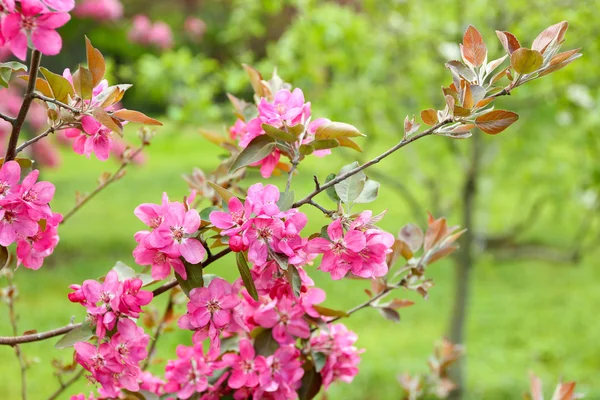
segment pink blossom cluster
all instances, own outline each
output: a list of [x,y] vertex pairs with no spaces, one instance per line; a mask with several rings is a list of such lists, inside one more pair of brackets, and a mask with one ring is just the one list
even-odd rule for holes
[[59,53],[62,47],[62,40],[56,29],[67,23],[70,19],[68,12],[74,8],[74,0],[0,0],[0,46],[7,46],[16,57],[22,60],[26,60],[29,43],[43,54],[48,55],[55,55]]
[[118,398],[123,388],[135,392],[140,391],[140,380],[141,370],[138,364],[148,356],[147,347],[150,337],[131,319],[124,318],[118,320],[116,332],[108,340],[100,341],[97,346],[87,342],[79,342],[74,344],[76,361],[91,374],[87,377],[91,382],[100,384],[99,394],[107,398]]
[[331,274],[332,279],[337,280],[343,278],[349,273],[362,278],[370,278],[384,276],[387,272],[386,256],[390,253],[395,240],[393,235],[377,228],[372,222],[373,217],[371,211],[364,211],[356,219],[348,224],[344,224],[341,218],[334,221],[327,228],[328,238],[314,238],[309,241],[305,251],[312,253],[323,253],[323,258],[319,268],[320,269]]
[[77,17],[84,18],[91,18],[100,21],[111,21],[120,19],[123,15],[123,6],[120,0],[85,0],[77,4],[73,12]]
[[45,258],[52,254],[59,240],[57,229],[62,219],[62,214],[53,213],[49,205],[54,195],[55,188],[52,183],[43,181],[37,182],[39,171],[34,169],[19,183],[21,175],[21,166],[15,161],[7,161],[0,169],[0,245],[6,247],[17,242],[17,263],[29,268],[36,270],[41,267]]
[[206,23],[202,20],[192,16],[186,18],[184,25],[184,29],[188,37],[194,42],[200,42],[206,30]]
[[157,280],[164,279],[170,272],[172,267],[184,280],[188,277],[181,257],[186,261],[192,264],[197,264],[205,258],[206,251],[201,242],[194,236],[199,228],[201,220],[197,210],[189,208],[189,202],[170,202],[166,193],[164,192],[161,205],[146,203],[137,207],[134,212],[137,217],[148,226],[150,230],[139,231],[134,235],[138,245],[133,252],[136,263],[140,265],[152,265],[152,277]]
[[334,382],[339,380],[348,383],[352,382],[353,378],[357,375],[360,358],[359,354],[365,351],[357,349],[354,345],[358,338],[354,332],[348,330],[344,324],[330,324],[328,331],[321,330],[319,336],[313,336],[310,340],[311,351],[320,353],[326,356],[325,364],[320,372],[323,379],[323,386],[326,389]]
[[145,46],[155,46],[162,50],[170,49],[173,45],[173,37],[171,29],[168,24],[162,21],[152,22],[146,15],[136,15],[133,19],[133,24],[128,34],[128,37],[131,42]]
[[135,278],[120,281],[118,274],[115,270],[110,270],[103,283],[93,280],[85,280],[82,285],[71,285],[72,292],[67,296],[71,302],[78,303],[86,307],[89,321],[96,327],[96,335],[100,340],[104,339],[108,332],[113,330],[118,320],[125,318],[138,318],[142,311],[141,307],[149,304],[153,297],[152,292],[141,290],[143,283],[141,279]]
[[[272,102],[262,97],[257,107],[259,115],[246,123],[239,118],[230,129],[230,134],[232,138],[239,141],[239,147],[246,148],[254,138],[266,134],[262,127],[263,123],[281,129],[288,129],[299,124],[308,124],[306,133],[302,139],[303,144],[312,141],[317,128],[330,120],[322,118],[310,122],[311,112],[311,102],[305,102],[304,95],[301,89],[297,88],[291,92],[287,89],[281,89],[276,93]],[[250,165],[260,167],[261,175],[265,178],[270,177],[280,160],[281,154],[279,149],[275,148],[272,153],[263,159]],[[319,156],[329,155],[331,151],[327,149],[316,151],[312,154]]]

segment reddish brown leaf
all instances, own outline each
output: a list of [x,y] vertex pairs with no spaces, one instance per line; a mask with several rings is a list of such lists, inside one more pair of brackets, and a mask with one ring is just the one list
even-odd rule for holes
[[565,61],[571,57],[573,55],[579,52],[580,48],[576,48],[578,49],[574,49],[556,54],[550,61],[550,65],[553,65],[561,63]]
[[541,380],[537,376],[532,373],[530,375],[530,387],[531,399],[534,400],[543,400],[542,385]]
[[438,119],[436,110],[431,109],[427,109],[422,111],[421,112],[421,118],[425,124],[432,126],[438,123]]
[[478,67],[484,63],[487,55],[487,48],[479,31],[470,24],[465,33],[463,39],[463,43],[461,47],[461,51],[464,61],[475,67]]
[[122,136],[123,132],[121,124],[115,122],[115,121],[104,109],[97,107],[92,110],[94,118],[103,125],[108,128],[112,131],[117,133]]
[[[53,93],[47,81],[43,79],[38,77],[36,81],[36,84],[35,89],[38,91],[43,95],[47,97],[54,98]],[[17,77],[27,82],[29,81],[29,76],[27,75],[22,75]]]
[[96,87],[104,77],[106,71],[106,67],[104,58],[101,52],[97,49],[93,47],[89,39],[85,36],[86,43],[87,63],[92,76],[93,87]]
[[557,43],[561,43],[568,28],[568,22],[563,21],[549,27],[540,33],[532,43],[532,49],[538,51],[543,54],[552,41],[556,40]]
[[555,64],[551,65],[539,73],[539,77],[544,76],[559,70],[565,67],[572,62],[578,58],[582,56],[582,54],[578,53],[576,53],[565,61]]
[[484,99],[483,99],[476,104],[475,107],[476,108],[482,108],[486,106],[491,103],[495,99],[492,97]]
[[519,119],[518,114],[511,111],[501,110],[494,110],[476,118],[475,121],[476,126],[484,132],[490,134],[497,134],[501,132]]
[[243,64],[243,67],[246,71],[249,77],[252,86],[256,95],[260,97],[264,97],[266,93],[265,94],[265,89],[262,83],[262,76],[258,70],[247,64]]
[[432,264],[437,261],[448,256],[458,249],[458,246],[454,245],[453,246],[445,247],[437,251],[428,258],[427,262],[428,264]]
[[447,226],[446,219],[444,218],[435,219],[431,220],[431,216],[428,228],[425,235],[424,244],[424,250],[427,252],[446,235],[447,230]]
[[561,383],[557,386],[555,391],[551,400],[572,400],[576,399],[574,391],[576,384],[575,382],[570,382],[566,383]]
[[113,115],[121,120],[149,125],[155,125],[162,126],[161,122],[155,119],[151,118],[140,112],[132,110],[122,109],[114,112]]
[[424,234],[422,230],[419,226],[415,224],[409,223],[403,227],[400,231],[397,238],[406,243],[412,252],[415,252],[419,250],[423,243],[424,238]]
[[395,298],[390,302],[389,307],[396,310],[402,308],[409,307],[415,304],[414,301],[413,301],[406,299],[397,299]]
[[521,46],[518,40],[512,33],[505,31],[495,31],[502,45],[506,52],[510,55],[515,51],[521,47]]

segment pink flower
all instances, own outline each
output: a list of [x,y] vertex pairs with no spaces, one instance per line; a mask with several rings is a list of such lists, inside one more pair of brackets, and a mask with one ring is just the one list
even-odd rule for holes
[[199,42],[202,38],[206,30],[206,26],[205,22],[198,18],[191,16],[186,18],[184,25],[184,29],[186,33],[191,40],[195,42]]
[[82,18],[87,17],[100,21],[108,21],[120,19],[123,15],[123,6],[119,0],[84,0],[83,2],[77,5],[74,11],[75,15]]
[[344,235],[341,219],[337,219],[328,226],[327,231],[330,240],[323,238],[316,238],[309,241],[307,245],[307,251],[310,253],[324,253],[323,259],[319,268],[324,271],[331,273],[332,279],[336,280],[344,277],[348,271],[355,267],[362,267],[362,261],[358,253],[364,249],[366,245],[366,239],[364,233],[358,230],[350,230]]
[[110,344],[113,349],[117,360],[122,364],[126,364],[135,367],[143,360],[148,357],[147,346],[149,342],[149,337],[142,328],[138,327],[131,319],[120,319],[117,325],[118,332],[111,338]]
[[163,50],[170,49],[173,45],[173,40],[171,28],[165,22],[159,21],[153,24],[153,26],[149,33],[149,37],[148,38],[151,43],[155,45],[159,48]]
[[152,24],[150,20],[147,16],[143,15],[137,15],[132,18],[133,25],[128,34],[129,40],[135,43],[144,44],[149,44],[149,35],[152,28]]
[[0,173],[0,199],[2,199],[8,195],[11,191],[11,188],[15,186],[19,182],[20,178],[21,170],[20,165],[15,161],[8,161],[1,166]]
[[190,293],[190,299],[187,305],[187,313],[179,319],[178,324],[180,328],[185,329],[201,330],[207,328],[207,332],[208,336],[211,340],[211,347],[216,348],[220,347],[219,333],[224,330],[237,331],[241,324],[244,328],[239,309],[240,300],[238,296],[234,293],[232,285],[220,278],[214,278],[207,287],[193,288]]
[[37,221],[43,218],[50,218],[52,213],[48,204],[52,199],[55,192],[55,188],[53,184],[45,181],[37,182],[37,179],[39,175],[39,170],[32,170],[23,180],[21,184],[15,188],[15,196],[18,196],[17,202],[24,208],[31,219]]
[[249,187],[246,200],[251,206],[253,212],[257,215],[275,216],[280,212],[277,203],[279,201],[280,193],[277,187],[273,185],[268,185],[264,186],[260,182]]
[[250,217],[252,208],[251,203],[247,201],[243,205],[237,197],[232,197],[228,202],[228,212],[214,211],[209,215],[209,219],[214,226],[223,230],[220,234],[230,236],[239,233],[243,229]]
[[121,293],[119,308],[119,312],[125,315],[127,315],[133,318],[139,318],[139,315],[142,311],[141,306],[144,306],[150,303],[153,297],[153,293],[150,291],[141,290],[143,283],[141,279],[133,278],[135,279],[128,279],[123,282],[122,295]]
[[102,283],[92,280],[85,280],[82,286],[82,291],[86,299],[88,312],[94,319],[96,326],[96,335],[101,339],[105,336],[106,332],[113,329],[117,320],[117,316],[115,312],[119,309],[120,301],[120,296],[122,292],[122,286],[119,281],[116,271],[112,270],[106,275],[106,280]]
[[281,220],[268,217],[257,217],[248,222],[250,226],[247,230],[244,236],[249,245],[248,258],[249,261],[257,265],[263,265],[266,263],[269,256],[269,250],[272,249],[274,245],[283,232],[284,226],[283,222]]
[[359,354],[363,352],[354,346],[358,336],[353,332],[348,330],[343,324],[331,324],[328,332],[321,331],[320,335],[311,337],[310,344],[313,352],[318,352],[323,353],[326,357],[326,361],[324,366],[320,372],[323,380],[323,385],[326,390],[333,382],[339,380],[345,382],[350,383],[357,374],[360,358]]
[[276,392],[283,399],[290,399],[297,398],[296,390],[300,387],[301,381],[304,371],[299,360],[300,351],[293,346],[280,347],[273,355],[266,358],[258,358],[255,360],[256,368],[260,370],[258,391],[255,394],[256,398],[262,398],[264,393]]
[[165,383],[163,380],[153,375],[147,371],[142,371],[138,377],[140,384],[140,389],[145,390],[160,396],[164,393],[163,387]]
[[98,347],[86,342],[79,342],[74,344],[76,354],[75,357],[76,361],[92,374],[94,379],[103,385],[112,383],[113,375],[118,374],[123,370],[122,365],[118,362],[113,348],[107,343],[102,343]]
[[280,345],[291,344],[295,342],[295,337],[306,338],[310,337],[310,330],[308,324],[304,319],[305,312],[302,306],[289,298],[284,297],[277,300],[273,300],[266,304],[259,307],[254,313],[253,318],[256,323],[265,328],[272,328],[273,337]]
[[[43,54],[48,55],[55,55],[59,53],[62,46],[62,40],[59,34],[55,30],[69,21],[70,17],[68,13],[60,12],[48,12],[43,4],[37,0],[20,0],[21,8],[20,12],[15,12],[8,15],[2,20],[2,34],[10,46],[11,50],[15,56],[22,60],[26,59],[28,39],[31,39],[33,46]],[[51,3],[63,3],[58,0]]]
[[[327,123],[332,122],[328,119],[324,118],[319,118],[310,122],[308,126],[307,133],[303,141],[303,144],[306,144],[314,140],[316,132],[319,127]],[[323,157],[331,154],[331,149],[324,149],[322,150],[316,150],[311,154],[319,157]]]
[[68,12],[70,11],[74,8],[75,4],[75,0],[42,0],[47,6],[55,10],[56,11],[64,12]]
[[165,393],[176,393],[179,399],[188,399],[195,393],[201,393],[208,388],[208,377],[213,375],[213,372],[223,366],[221,362],[217,362],[209,355],[205,356],[201,344],[197,344],[192,347],[178,346],[176,352],[178,358],[175,360],[169,360],[165,369],[165,377],[167,381],[164,387]]
[[38,224],[38,231],[35,235],[26,238],[22,238],[17,241],[17,247],[16,251],[17,257],[17,264],[22,264],[27,268],[35,270],[39,269],[42,265],[44,259],[52,254],[59,241],[59,237],[57,231],[58,225],[62,220],[62,215],[54,212],[51,217],[47,219],[45,228]]
[[103,161],[108,159],[112,143],[111,130],[102,125],[92,117],[86,115],[82,117],[81,121],[83,132],[76,129],[70,129],[65,132],[66,136],[70,138],[74,138],[73,147],[74,151],[78,154],[85,155],[89,158],[93,152],[99,160]]
[[144,246],[143,244],[139,244],[133,252],[133,254],[135,261],[138,265],[152,265],[151,275],[154,280],[161,280],[167,277],[172,269],[180,275],[183,279],[187,279],[187,273],[184,264],[180,259],[180,255],[173,247],[169,248],[159,249]]
[[237,119],[234,125],[229,129],[230,137],[235,140],[239,140],[241,137],[247,133],[246,127],[246,123],[242,120],[241,119]]
[[173,250],[180,253],[187,261],[193,264],[199,263],[206,256],[206,251],[198,239],[185,236],[195,233],[198,229],[200,225],[200,217],[198,213],[195,209],[186,210],[183,204],[176,202],[169,204],[164,220],[158,228],[153,230],[147,237],[147,241],[153,248],[163,248],[173,246]]
[[30,218],[25,210],[16,203],[11,203],[3,204],[0,210],[0,245],[7,247],[8,246],[16,241],[19,236],[30,237],[34,235],[38,232],[38,223]]
[[297,88],[292,92],[286,89],[281,89],[275,94],[273,103],[269,103],[266,99],[262,98],[258,106],[259,115],[263,123],[279,127],[284,125],[293,126],[301,122],[305,109],[304,96],[301,89]]
[[228,381],[228,385],[233,389],[238,389],[242,387],[254,387],[258,385],[258,376],[259,372],[255,367],[255,351],[251,342],[247,339],[240,339],[240,350],[239,355],[235,353],[225,353],[222,358],[225,364],[232,369],[232,373]]

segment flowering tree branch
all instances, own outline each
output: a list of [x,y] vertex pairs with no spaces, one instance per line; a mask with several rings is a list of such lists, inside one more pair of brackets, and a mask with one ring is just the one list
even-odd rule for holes
[[81,368],[80,368],[77,373],[68,380],[65,382],[60,381],[60,385],[58,389],[52,394],[49,396],[47,400],[53,400],[58,399],[61,394],[83,376],[85,372],[85,369]]
[[16,155],[16,150],[20,133],[34,98],[34,92],[36,85],[42,54],[39,50],[32,50],[31,59],[29,70],[28,84],[24,95],[23,102],[16,118],[12,123],[12,129],[7,148],[5,157],[5,161],[9,161],[14,159]]

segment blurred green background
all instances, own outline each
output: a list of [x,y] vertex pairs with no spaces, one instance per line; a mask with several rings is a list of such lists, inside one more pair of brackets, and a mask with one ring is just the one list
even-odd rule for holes
[[[203,0],[156,1],[124,0],[124,18],[106,23],[77,17],[61,30],[66,47],[60,56],[44,59],[44,64],[57,73],[84,60],[84,33],[110,60],[112,83],[134,83],[123,106],[143,110],[166,122],[147,152],[147,165],[131,168],[125,179],[108,188],[60,229],[61,244],[39,272],[19,268],[16,277],[20,295],[17,307],[20,330],[44,330],[67,324],[72,315],[81,320],[83,308],[67,302],[68,285],[104,275],[118,259],[132,266],[133,234],[143,226],[131,212],[141,202],[158,202],[164,190],[175,200],[188,193],[181,175],[196,167],[209,170],[218,164],[219,149],[198,135],[198,127],[228,127],[234,120],[225,92],[250,100],[251,89],[240,63],[252,64],[268,77],[275,66],[280,76],[305,92],[315,115],[351,123],[369,135],[362,144],[366,154],[337,153],[324,161],[312,159],[303,164],[294,189],[298,196],[311,190],[313,173],[323,179],[355,157],[365,161],[401,139],[403,118],[425,108],[442,106],[441,86],[451,81],[443,62],[458,57],[458,43],[468,23],[476,26],[485,37],[492,59],[501,54],[494,30],[509,30],[526,46],[547,26],[565,19],[570,23],[565,49],[581,47],[584,56],[566,68],[517,90],[512,97],[499,99],[497,107],[515,110],[522,118],[498,137],[483,137],[473,219],[475,261],[466,330],[467,399],[517,399],[528,389],[528,371],[535,371],[546,383],[546,392],[561,378],[578,381],[578,390],[591,399],[600,399],[600,346],[598,242],[597,199],[600,188],[600,143],[596,137],[600,124],[599,25],[593,21],[600,1],[541,1],[341,0],[335,1]],[[448,333],[454,294],[453,260],[433,264],[427,274],[436,282],[427,301],[408,294],[418,304],[401,312],[401,324],[392,324],[373,310],[364,310],[344,322],[359,334],[358,346],[366,349],[354,384],[334,384],[327,396],[332,399],[400,399],[399,372],[424,373],[434,342]],[[369,206],[376,211],[389,211],[380,226],[395,233],[408,221],[425,226],[427,210],[447,216],[452,224],[463,223],[463,183],[469,167],[472,142],[432,137],[412,145],[377,166],[372,177],[383,182],[378,201]],[[52,209],[64,213],[74,205],[74,191],[92,191],[97,176],[118,166],[85,159],[65,149],[61,169],[42,171],[58,187]],[[28,373],[30,399],[44,399],[59,386],[49,363],[54,359],[70,360],[71,352],[55,350],[49,341],[21,347],[32,364]],[[131,17],[138,13],[167,22],[173,31],[175,46],[165,51],[128,42]],[[328,292],[327,307],[346,309],[366,299],[367,281],[331,281],[327,275],[314,271],[311,276]],[[19,397],[19,368],[11,348],[1,347],[0,352],[0,397],[10,399]],[[189,332],[175,331],[161,338],[159,360],[173,358],[175,345],[192,343]],[[185,18],[192,14],[206,23],[205,33],[192,42],[183,29]],[[212,272],[232,279],[238,273],[234,262],[227,257],[210,267]],[[0,335],[11,335],[5,306],[0,309]],[[80,381],[70,393],[88,392],[93,388]],[[325,223],[311,208],[313,230]],[[164,362],[153,366],[154,373],[162,371]],[[258,180],[260,175],[252,173],[247,182]],[[134,128],[125,133],[135,142]],[[165,298],[156,300],[159,311]]]

